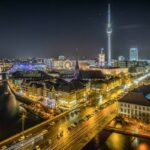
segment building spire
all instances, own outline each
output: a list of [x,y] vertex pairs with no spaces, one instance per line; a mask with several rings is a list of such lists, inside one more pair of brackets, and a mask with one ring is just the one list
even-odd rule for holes
[[76,59],[75,70],[74,77],[76,80],[79,76],[79,69],[78,56],[78,48],[76,48]]
[[112,56],[111,58],[111,36],[112,32],[111,21],[111,15],[110,4],[108,4],[108,20],[107,29],[108,43],[108,66],[109,66],[113,65],[111,63]]
[[108,27],[111,27],[111,13],[110,8],[110,4],[108,4]]

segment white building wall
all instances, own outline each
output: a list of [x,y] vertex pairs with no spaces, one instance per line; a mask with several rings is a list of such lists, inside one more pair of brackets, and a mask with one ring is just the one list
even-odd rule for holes
[[150,123],[150,108],[149,106],[145,106],[134,104],[127,103],[123,102],[119,102],[119,110],[118,108],[119,114],[130,117],[133,118],[131,117],[137,118],[143,120],[149,121]]

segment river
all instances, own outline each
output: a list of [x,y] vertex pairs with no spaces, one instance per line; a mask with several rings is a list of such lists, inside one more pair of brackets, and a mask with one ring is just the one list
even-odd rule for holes
[[[1,114],[0,117],[0,141],[1,141],[11,136],[13,136],[13,135],[22,131],[22,123],[21,114],[19,114],[19,111],[17,114],[13,116],[8,114],[7,113],[7,117],[6,114]],[[34,115],[29,112],[26,111],[26,117],[24,121],[24,128],[26,129],[31,127],[43,121],[43,120]],[[18,100],[17,103],[19,103]]]
[[121,134],[113,132],[112,133],[107,131],[101,131],[103,132],[99,134],[94,137],[82,150],[150,150],[150,139],[145,139],[139,138],[128,136]]

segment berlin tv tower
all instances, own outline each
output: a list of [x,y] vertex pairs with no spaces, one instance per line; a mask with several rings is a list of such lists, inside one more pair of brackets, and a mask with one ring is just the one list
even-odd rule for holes
[[110,4],[108,4],[108,21],[107,28],[108,42],[108,65],[110,68],[112,64],[111,63],[111,58],[112,60],[111,55],[111,36],[112,32],[111,21],[111,17]]

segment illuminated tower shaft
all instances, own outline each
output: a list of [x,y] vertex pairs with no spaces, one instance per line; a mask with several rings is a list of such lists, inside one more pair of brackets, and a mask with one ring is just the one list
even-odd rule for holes
[[110,4],[108,4],[108,23],[107,28],[108,42],[108,66],[109,66],[113,65],[111,63],[111,58],[112,60],[111,55],[111,36],[112,32],[111,23],[111,15],[110,8]]

